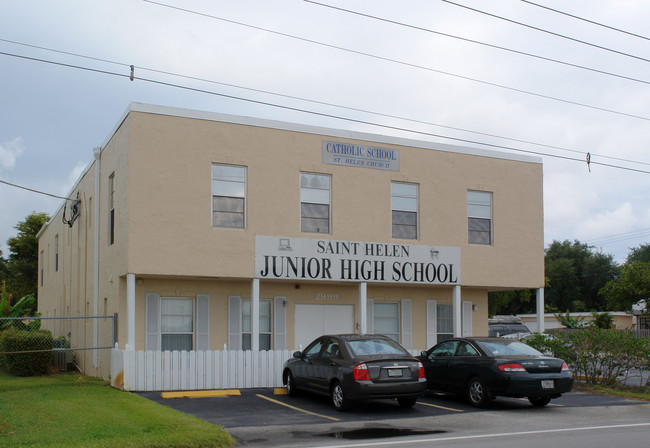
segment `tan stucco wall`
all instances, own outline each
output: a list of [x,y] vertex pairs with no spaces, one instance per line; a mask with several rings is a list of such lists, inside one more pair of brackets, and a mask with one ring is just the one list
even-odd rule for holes
[[[128,271],[149,274],[253,278],[254,235],[269,235],[366,241],[399,242],[391,237],[390,181],[412,182],[419,185],[420,209],[420,239],[408,243],[460,247],[462,252],[462,284],[492,288],[534,288],[543,286],[542,165],[414,148],[391,146],[401,151],[401,171],[396,172],[330,165],[321,163],[321,143],[324,136],[209,121],[131,112],[129,117],[131,130],[129,168]],[[247,166],[246,230],[211,228],[211,166],[213,162]],[[300,233],[299,172],[323,173],[332,175],[332,231],[328,236]],[[490,246],[467,245],[467,192],[470,188],[493,192],[494,244]]]

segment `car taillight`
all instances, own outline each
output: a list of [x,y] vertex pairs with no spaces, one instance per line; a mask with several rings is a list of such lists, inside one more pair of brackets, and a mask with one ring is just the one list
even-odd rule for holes
[[516,363],[511,363],[507,364],[503,364],[498,366],[499,370],[506,372],[526,372],[526,369],[521,366],[520,364]]
[[425,373],[425,371],[422,363],[420,362],[418,362],[418,367],[419,365],[418,372],[418,377],[419,379],[426,378]]
[[370,381],[371,379],[369,373],[368,368],[365,362],[364,362],[355,366],[353,370],[354,380],[359,381]]
[[561,371],[564,372],[568,372],[570,371],[568,366],[566,362],[563,362],[562,364]]

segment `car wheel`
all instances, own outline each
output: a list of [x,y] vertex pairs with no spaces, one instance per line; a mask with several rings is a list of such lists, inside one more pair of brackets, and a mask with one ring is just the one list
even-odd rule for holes
[[290,396],[294,397],[298,395],[298,391],[295,385],[295,381],[291,372],[292,371],[287,371],[286,378],[286,384],[287,394]]
[[344,411],[348,410],[351,406],[350,400],[346,398],[343,388],[340,382],[336,381],[331,387],[330,392],[331,400],[332,404],[337,411]]
[[536,407],[542,407],[547,405],[550,401],[550,397],[528,397],[528,399],[533,406]]
[[490,398],[489,391],[482,379],[478,377],[472,377],[467,386],[467,397],[471,405],[478,408],[482,408],[487,406],[490,402]]
[[401,408],[410,408],[414,406],[417,400],[417,397],[410,397],[406,398],[398,398],[397,400]]

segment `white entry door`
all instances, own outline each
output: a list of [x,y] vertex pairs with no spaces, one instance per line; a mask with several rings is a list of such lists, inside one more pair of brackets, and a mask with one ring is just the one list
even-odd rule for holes
[[331,334],[354,333],[354,309],[353,305],[327,305],[297,304],[295,310],[295,345],[297,350],[301,345],[303,349],[316,338],[324,334]]

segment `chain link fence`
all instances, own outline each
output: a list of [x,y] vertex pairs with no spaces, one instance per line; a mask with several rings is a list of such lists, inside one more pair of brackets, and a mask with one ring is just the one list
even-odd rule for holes
[[83,374],[108,380],[110,379],[111,351],[117,339],[117,314],[108,316],[56,317],[0,318],[0,391],[24,377],[41,376],[45,378],[59,374]]

